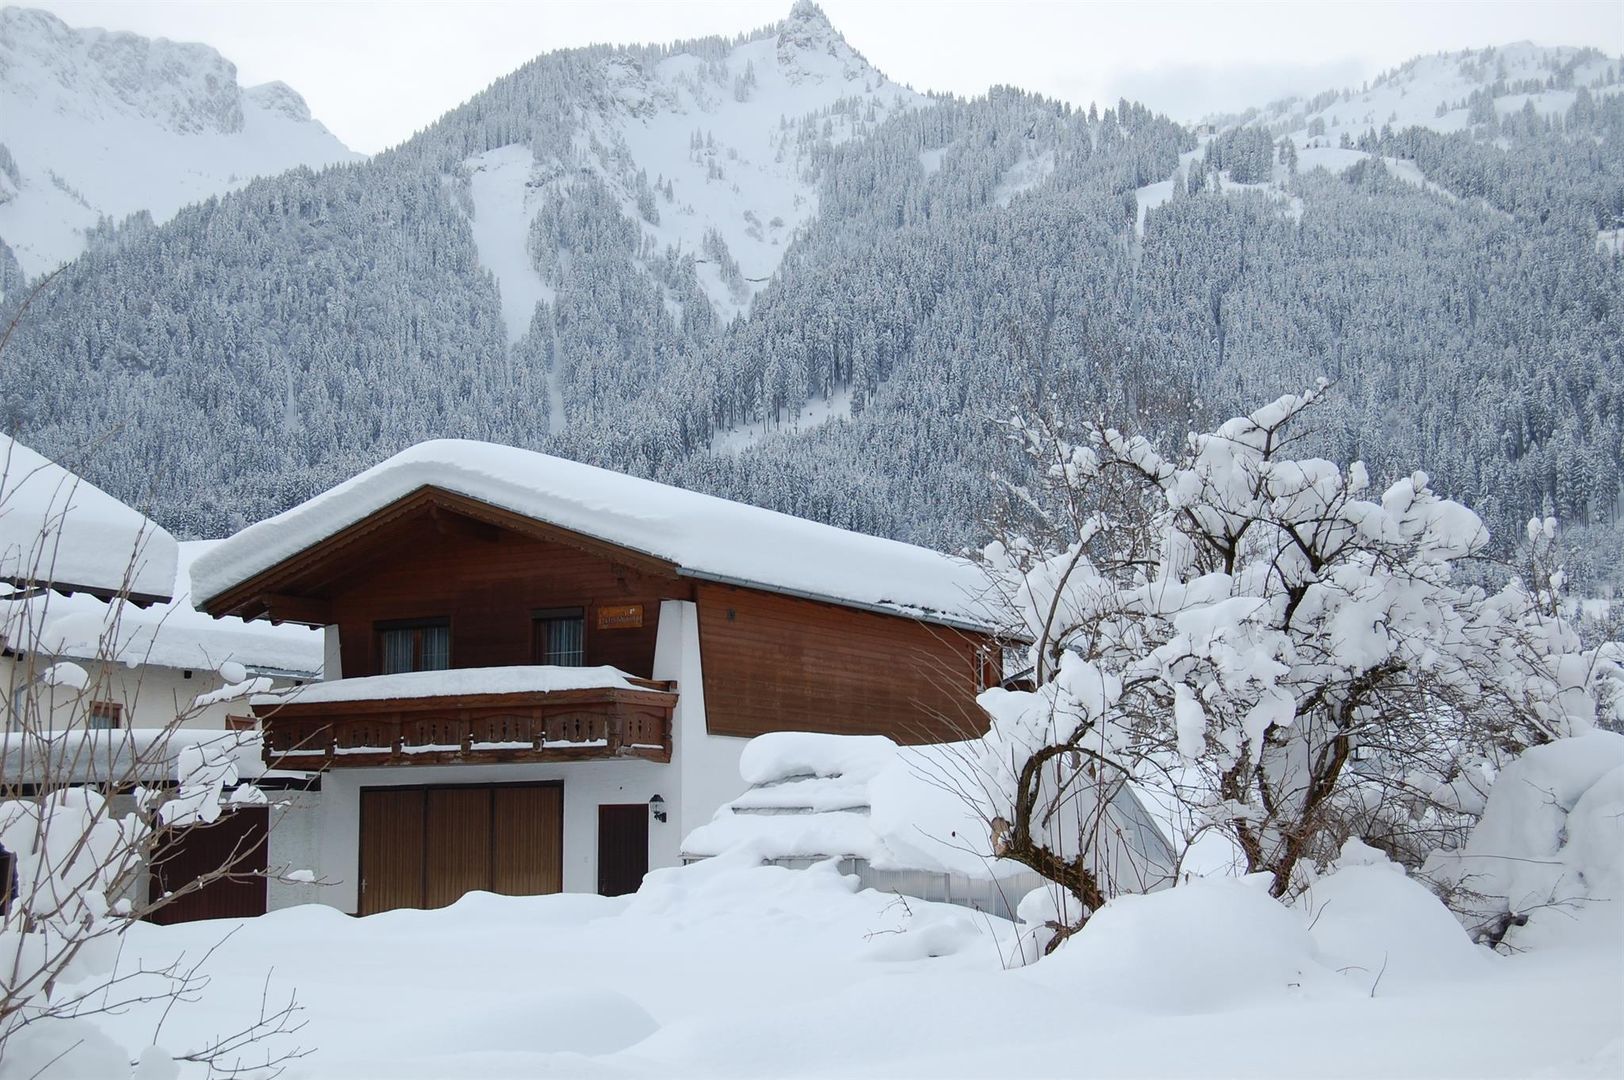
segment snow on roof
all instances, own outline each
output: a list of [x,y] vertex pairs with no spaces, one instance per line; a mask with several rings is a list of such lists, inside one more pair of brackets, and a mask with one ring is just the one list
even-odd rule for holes
[[177,771],[185,750],[202,747],[210,757],[229,759],[235,764],[239,777],[252,778],[267,774],[262,761],[260,733],[177,727],[104,730],[77,728],[43,735],[37,732],[9,732],[0,734],[0,784],[54,784],[98,781],[160,783],[177,779]]
[[863,534],[534,452],[474,441],[438,440],[416,445],[307,502],[241,531],[194,564],[192,578],[195,602],[204,603],[426,485],[439,488],[674,563],[688,576],[754,586],[853,606],[872,607],[923,618],[982,627],[992,623],[981,601],[987,581],[975,563],[920,547]]
[[214,619],[192,607],[188,596],[190,564],[221,541],[211,540],[178,543],[178,567],[171,602],[143,610],[127,605],[114,606],[87,595],[64,597],[50,595],[10,604],[0,602],[0,631],[17,647],[76,660],[102,660],[134,666],[147,665],[179,669],[215,670],[230,660],[251,670],[314,678],[323,670],[323,632],[294,624],[247,623],[236,617]]
[[0,435],[0,580],[51,583],[66,590],[88,590],[111,594],[127,590],[132,596],[170,598],[178,558],[175,538],[143,515],[93,485],[5,435]]
[[254,696],[252,704],[302,704],[381,700],[485,694],[530,693],[593,689],[652,691],[649,687],[613,666],[567,667],[537,665],[422,671],[333,680],[291,688],[279,693]]
[[684,857],[706,857],[748,846],[769,859],[856,857],[881,870],[916,870],[962,874],[976,880],[995,880],[1024,875],[1025,867],[978,853],[986,847],[988,831],[975,808],[954,789],[979,751],[976,742],[903,747],[882,736],[847,736],[799,732],[778,732],[756,737],[742,751],[739,772],[752,787],[683,839]]

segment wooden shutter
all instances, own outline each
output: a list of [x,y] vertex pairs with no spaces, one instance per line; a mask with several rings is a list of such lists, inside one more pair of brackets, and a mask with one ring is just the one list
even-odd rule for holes
[[424,837],[426,792],[420,788],[380,788],[361,791],[360,850],[361,883],[358,910],[363,915],[405,907],[422,907],[424,891]]

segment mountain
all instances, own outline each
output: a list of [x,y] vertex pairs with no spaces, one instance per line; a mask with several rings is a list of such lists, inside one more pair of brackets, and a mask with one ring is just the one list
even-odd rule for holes
[[298,165],[318,166],[360,159],[312,117],[302,97],[281,82],[242,89],[234,66],[209,47],[69,26],[43,10],[0,8],[0,211],[0,238],[29,277],[46,272],[82,253],[102,218],[117,220],[144,211],[157,223],[171,219],[182,206],[241,186],[254,177],[278,173]]
[[526,63],[398,148],[344,169],[293,170],[181,210],[169,224],[111,229],[27,311],[1,373],[0,420],[47,453],[88,446],[116,428],[86,472],[183,535],[218,534],[279,510],[419,439],[452,434],[531,447],[872,532],[951,548],[981,542],[999,474],[1019,479],[1022,465],[999,423],[1014,414],[1108,415],[1161,441],[1324,376],[1332,380],[1315,451],[1363,460],[1378,483],[1423,467],[1440,490],[1472,503],[1509,544],[1531,514],[1557,513],[1581,542],[1573,573],[1606,576],[1619,561],[1624,473],[1624,273],[1596,237],[1624,212],[1624,95],[1591,54],[1558,53],[1534,109],[1499,107],[1501,96],[1535,93],[1483,60],[1469,89],[1393,91],[1468,110],[1454,130],[1357,123],[1339,94],[1249,115],[1203,134],[1128,101],[1083,110],[1006,87],[972,100],[914,94],[870,66],[810,3],[798,3],[784,21],[738,38],[565,50]]

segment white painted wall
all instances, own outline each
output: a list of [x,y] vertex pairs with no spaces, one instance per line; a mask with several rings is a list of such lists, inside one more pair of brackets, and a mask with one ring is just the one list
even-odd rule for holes
[[[225,684],[216,671],[200,669],[185,670],[151,665],[132,667],[123,664],[83,660],[68,660],[86,671],[90,682],[82,693],[68,686],[46,687],[34,681],[43,670],[57,661],[39,655],[21,660],[9,656],[0,661],[0,685],[6,689],[0,709],[7,730],[16,730],[13,708],[19,691],[36,698],[55,730],[66,730],[82,723],[93,701],[109,701],[121,705],[124,728],[162,728],[172,725],[182,713],[192,709],[195,697],[220,689]],[[245,701],[212,704],[186,716],[181,726],[188,729],[225,730],[227,715],[247,715],[249,710]],[[290,680],[277,679],[274,685],[287,686]]]
[[272,876],[267,885],[267,908],[273,910],[302,904],[323,902],[326,888],[318,883],[299,883],[279,881],[277,875],[299,870],[310,870],[320,876],[321,791],[265,790],[270,803],[269,818],[268,868]]
[[[227,716],[248,716],[248,705],[244,702],[225,702],[194,709],[193,699],[226,685],[219,672],[142,664],[136,667],[77,658],[62,662],[82,666],[90,681],[83,693],[70,687],[48,687],[37,682],[37,675],[58,661],[38,655],[20,660],[9,656],[0,660],[0,687],[6,690],[0,703],[0,721],[7,731],[16,731],[18,721],[13,710],[18,703],[18,692],[32,696],[57,732],[82,724],[92,702],[114,702],[122,707],[122,728],[166,728],[185,712],[182,728],[223,731]],[[289,685],[290,680],[277,678],[273,685]]]
[[692,830],[710,821],[722,805],[741,795],[747,786],[739,776],[739,758],[748,739],[708,734],[697,608],[691,601],[662,601],[652,677],[677,681],[680,696],[673,718],[673,763],[680,775],[680,801],[672,807],[673,847],[660,850],[658,861],[651,857],[651,867],[678,865],[682,838]]

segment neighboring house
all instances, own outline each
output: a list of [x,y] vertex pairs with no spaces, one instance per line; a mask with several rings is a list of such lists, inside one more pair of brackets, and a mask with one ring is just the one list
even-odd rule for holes
[[[131,784],[158,787],[175,784],[180,759],[204,746],[211,755],[259,757],[257,734],[227,732],[253,724],[246,702],[226,690],[227,681],[267,690],[318,678],[323,654],[321,633],[304,628],[212,619],[192,608],[187,595],[190,562],[216,542],[181,543],[137,511],[9,438],[0,436],[0,726],[0,792],[27,795],[49,787],[90,783],[114,788],[114,798],[128,800]],[[243,872],[268,870],[266,838],[272,818],[298,812],[304,781],[262,774],[258,759],[240,773],[270,789],[269,800],[235,808],[212,826],[180,831],[149,868],[150,880],[135,887],[157,896],[227,862]],[[303,899],[310,886],[246,877],[212,884],[159,912],[160,921],[264,911],[267,902]],[[285,854],[301,860],[303,852],[294,844]]]
[[742,791],[738,760],[747,738],[779,729],[886,735],[902,744],[958,740],[986,729],[974,695],[1000,672],[980,601],[985,582],[974,564],[937,553],[526,451],[472,442],[425,442],[285,513],[246,529],[197,560],[191,573],[194,602],[210,614],[326,627],[325,682],[254,700],[268,768],[321,773],[309,814],[270,848],[306,846],[312,871],[330,886],[311,897],[353,913],[440,906],[475,888],[516,894],[634,890],[649,867],[677,864],[681,838]]
[[212,619],[192,607],[189,596],[189,564],[220,541],[192,541],[178,543],[178,570],[172,589],[175,599],[140,609],[79,594],[68,597],[48,594],[29,601],[26,619],[36,655],[34,669],[61,660],[72,661],[87,671],[90,704],[78,706],[91,727],[151,729],[172,726],[218,729],[253,726],[247,702],[220,693],[229,683],[220,670],[225,667],[236,681],[264,679],[263,689],[303,684],[319,678],[323,656],[322,634],[304,627]]
[[[104,612],[115,598],[122,599],[118,609],[131,612],[172,600],[179,550],[175,538],[143,515],[64,468],[6,436],[0,435],[0,676],[6,696],[0,703],[7,729],[16,727],[25,695],[40,694],[47,713],[70,709],[78,692],[51,686],[47,674],[54,660],[38,651],[47,621],[60,606]],[[59,710],[50,706],[60,697]]]
[[[232,713],[246,717],[246,705],[208,699],[225,685],[221,666],[239,665],[247,676],[271,678],[273,686],[308,681],[319,675],[322,656],[321,636],[305,629],[211,619],[195,611],[187,596],[190,562],[215,542],[180,542],[145,516],[62,467],[9,438],[0,435],[0,685],[5,692],[0,708],[6,730],[17,730],[25,705],[38,704],[41,722],[52,730],[82,725],[94,728],[162,728],[181,720],[185,726],[224,729]],[[89,676],[84,687],[55,684],[43,677],[59,660],[75,663]]]

